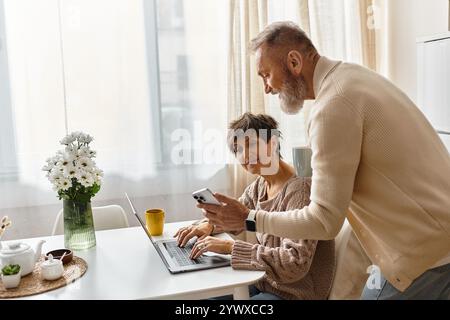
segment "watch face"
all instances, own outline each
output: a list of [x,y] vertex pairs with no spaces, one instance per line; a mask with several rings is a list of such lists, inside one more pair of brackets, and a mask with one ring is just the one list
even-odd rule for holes
[[246,220],[246,227],[247,231],[250,231],[255,232],[256,230],[256,225],[255,221],[251,220]]

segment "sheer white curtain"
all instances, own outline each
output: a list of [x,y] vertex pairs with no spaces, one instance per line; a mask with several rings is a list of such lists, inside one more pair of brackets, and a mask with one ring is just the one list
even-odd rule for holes
[[315,0],[309,2],[309,12],[311,28],[311,38],[321,54],[326,55],[332,58],[360,64],[384,74],[386,73],[386,58],[385,53],[387,49],[386,44],[387,40],[385,19],[386,15],[386,0]]
[[[231,2],[234,10],[230,10],[230,19],[236,27],[231,32],[229,58],[231,60],[229,72],[229,117],[231,121],[247,111],[267,113],[275,117],[279,122],[284,138],[281,143],[281,153],[288,162],[292,161],[292,148],[308,144],[308,139],[306,135],[306,126],[309,110],[314,102],[306,102],[302,111],[296,116],[283,114],[279,106],[278,98],[273,96],[264,96],[262,81],[256,75],[253,58],[246,57],[248,42],[253,37],[269,23],[288,20],[292,21],[300,25],[311,38],[320,54],[331,58],[364,65],[386,75],[386,27],[384,20],[386,7],[385,0],[278,0],[257,1],[237,0]],[[241,173],[239,168],[234,167],[234,195],[239,195],[245,185],[252,181],[247,176]]]
[[[228,78],[228,122],[236,119],[245,112],[251,112],[257,114],[266,112],[268,102],[258,75],[256,69],[255,58],[249,50],[249,42],[254,37],[267,25],[267,0],[257,0],[253,1],[241,0],[230,0],[229,21],[229,32],[228,36],[229,42],[228,65],[229,65]],[[229,172],[232,177],[232,193],[234,197],[239,197],[246,186],[253,181],[255,177],[247,174],[237,162],[229,165]]]
[[[191,196],[192,191],[207,186],[214,190],[227,192],[228,184],[225,161],[225,131],[227,120],[226,93],[227,47],[228,1],[190,0],[182,1],[152,0],[0,0],[3,10],[0,20],[4,19],[4,35],[0,35],[1,46],[0,53],[7,52],[6,69],[0,68],[3,88],[9,87],[10,102],[0,108],[0,118],[11,112],[11,129],[7,131],[8,141],[14,141],[13,149],[8,146],[9,159],[15,158],[16,175],[7,178],[0,176],[0,215],[9,214],[14,225],[4,239],[44,235],[50,233],[53,221],[61,205],[41,169],[47,157],[52,156],[61,146],[58,141],[69,131],[85,131],[95,138],[92,147],[98,152],[97,164],[106,174],[100,193],[93,199],[93,205],[117,203],[128,209],[127,203],[123,200],[125,191],[132,195],[141,211],[150,207],[166,208],[167,221],[193,219],[201,216]],[[181,163],[173,160],[179,144],[184,156]],[[7,148],[2,138],[0,151]],[[137,222],[130,218],[132,225]]]

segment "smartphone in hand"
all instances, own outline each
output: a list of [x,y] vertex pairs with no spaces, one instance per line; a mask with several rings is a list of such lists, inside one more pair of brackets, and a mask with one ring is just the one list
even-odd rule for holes
[[196,202],[210,204],[221,205],[221,203],[215,198],[213,194],[208,188],[204,188],[204,189],[199,190],[192,193],[193,198],[196,200],[198,201]]

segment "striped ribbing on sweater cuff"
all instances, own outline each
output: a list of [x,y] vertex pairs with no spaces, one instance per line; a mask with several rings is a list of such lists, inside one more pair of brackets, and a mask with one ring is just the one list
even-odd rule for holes
[[252,260],[253,248],[254,244],[248,243],[240,240],[236,240],[233,246],[231,263],[233,267],[237,268],[250,269],[254,269],[253,265],[251,264]]

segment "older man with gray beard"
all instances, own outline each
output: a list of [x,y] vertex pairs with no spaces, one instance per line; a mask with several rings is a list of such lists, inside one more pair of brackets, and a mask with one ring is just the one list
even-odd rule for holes
[[381,269],[381,288],[365,287],[362,299],[450,299],[450,155],[431,125],[412,101],[388,80],[370,70],[358,65],[331,60],[320,55],[306,34],[295,23],[279,22],[270,25],[251,42],[256,55],[258,71],[264,82],[265,92],[279,95],[281,108],[288,114],[298,113],[306,99],[315,100],[309,119],[308,133],[313,154],[312,163],[313,174],[310,204],[301,209],[269,214],[261,210],[250,210],[234,199],[216,193],[221,206],[200,204],[210,222],[226,230],[250,230],[288,238],[326,240],[336,238],[346,217],[371,261]]

